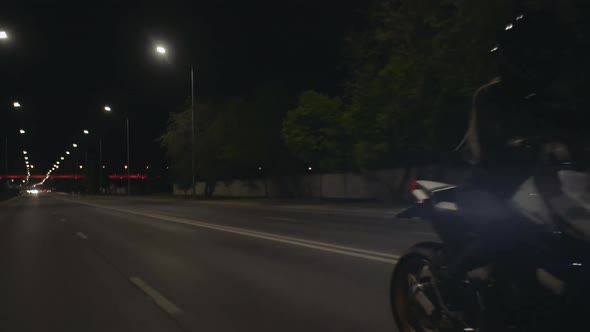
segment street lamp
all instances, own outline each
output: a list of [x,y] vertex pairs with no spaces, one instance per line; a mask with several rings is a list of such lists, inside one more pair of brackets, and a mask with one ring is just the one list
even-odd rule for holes
[[66,159],[62,156],[61,158],[60,156],[60,160],[64,161],[62,160]]
[[[194,98],[194,69],[192,64],[190,68],[191,86],[191,185],[192,191],[191,193],[193,197],[195,194],[195,121]],[[166,49],[162,46],[157,46],[155,50],[161,56],[166,56]]]
[[77,148],[78,145],[75,143],[74,144],[73,142],[72,147]]
[[24,160],[28,160],[28,157],[26,156],[25,155]]
[[19,132],[21,134],[25,134],[26,133],[24,129],[20,129]]
[[5,32],[7,31],[0,31],[0,39],[7,39],[8,37],[7,33]]
[[23,154],[25,154],[26,156],[27,152],[26,150],[25,150],[23,150]]
[[83,133],[86,135],[90,134],[89,133],[89,131],[85,129],[84,128]]
[[[126,134],[127,156],[127,164],[124,169],[127,169],[127,195],[130,195],[130,146],[129,123],[129,117],[127,116],[125,117],[126,125]],[[102,164],[102,139],[99,139],[99,164]],[[112,110],[110,106],[104,106],[104,110],[107,112],[111,112]],[[102,171],[100,170],[101,175],[99,176],[101,183],[98,185],[101,186],[102,184]],[[129,165],[129,168],[126,166]],[[165,53],[165,48],[164,51]]]
[[17,101],[13,102],[13,107],[16,108],[20,108],[21,106],[22,105],[18,102]]
[[68,155],[71,153],[68,151],[64,152]]

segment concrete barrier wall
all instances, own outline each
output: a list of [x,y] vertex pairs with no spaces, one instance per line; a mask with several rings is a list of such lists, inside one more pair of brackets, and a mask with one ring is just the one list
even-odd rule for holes
[[[349,172],[345,173],[314,174],[298,176],[289,176],[252,179],[238,179],[226,181],[217,181],[213,193],[213,197],[242,197],[246,198],[265,197],[325,198],[336,199],[366,199],[370,200],[391,201],[399,193],[405,182],[410,178],[430,179],[455,183],[461,183],[469,173],[465,168],[448,169],[444,170],[434,167],[429,167],[406,169],[399,168],[360,173]],[[175,185],[173,191],[174,195],[191,195],[191,188],[184,190]],[[195,188],[197,195],[203,195],[205,190],[205,182],[197,182]]]

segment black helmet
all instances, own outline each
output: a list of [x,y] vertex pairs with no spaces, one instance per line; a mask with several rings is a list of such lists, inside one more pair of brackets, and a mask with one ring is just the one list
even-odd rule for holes
[[527,89],[536,89],[544,87],[552,81],[561,69],[566,55],[573,49],[574,39],[573,32],[569,31],[566,25],[560,20],[558,16],[547,12],[527,12],[516,15],[513,20],[505,25],[499,35],[498,44],[490,51],[498,57],[500,74],[504,80],[518,84]]

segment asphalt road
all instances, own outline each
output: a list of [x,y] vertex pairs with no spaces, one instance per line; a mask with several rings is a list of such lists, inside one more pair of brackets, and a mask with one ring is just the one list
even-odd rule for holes
[[56,194],[42,194],[38,196],[25,196],[0,204],[0,293],[2,297],[0,315],[2,329],[8,331],[320,331],[396,331],[388,303],[389,277],[399,254],[415,242],[437,239],[428,226],[420,221],[395,220],[387,216],[356,210],[296,209],[153,199],[87,198]]

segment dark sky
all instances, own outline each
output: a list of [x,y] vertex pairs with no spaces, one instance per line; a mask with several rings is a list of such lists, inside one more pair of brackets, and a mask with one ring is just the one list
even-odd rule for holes
[[[93,1],[15,1],[3,4],[0,13],[0,30],[8,31],[9,39],[0,41],[0,102],[2,139],[9,137],[9,156],[14,172],[24,172],[21,150],[28,149],[36,173],[43,173],[74,142],[86,142],[95,151],[99,135],[104,139],[105,164],[120,171],[125,163],[124,118],[129,115],[131,131],[131,158],[134,172],[148,164],[156,168],[164,165],[163,154],[154,140],[164,131],[169,112],[178,111],[190,93],[190,66],[195,65],[196,97],[207,99],[246,94],[258,86],[272,82],[284,85],[294,96],[303,90],[313,88],[329,92],[337,90],[343,75],[339,69],[343,33],[358,20],[365,1],[259,1],[216,1],[101,2]],[[168,59],[157,58],[153,48],[160,43],[168,48]],[[113,114],[105,114],[101,109],[106,103],[114,109]],[[16,112],[10,105],[16,99],[24,106]],[[93,133],[82,141],[82,128],[90,129]],[[15,135],[21,126],[28,131],[26,135]]]

